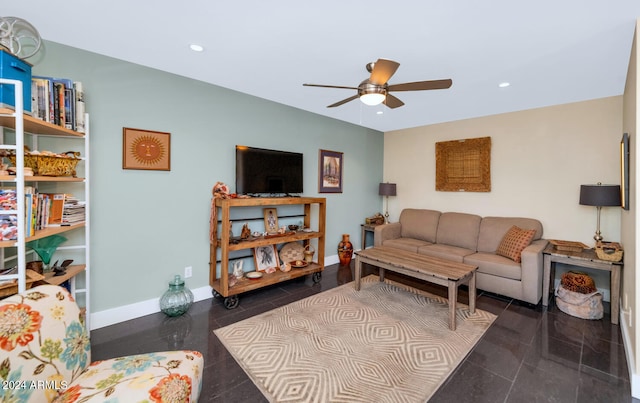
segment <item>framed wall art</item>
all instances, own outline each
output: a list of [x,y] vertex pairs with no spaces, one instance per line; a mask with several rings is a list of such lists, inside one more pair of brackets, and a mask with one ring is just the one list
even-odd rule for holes
[[265,271],[270,268],[279,268],[279,260],[277,254],[276,245],[266,245],[254,248],[254,259],[255,267],[256,271]]
[[128,128],[123,128],[123,169],[153,170],[170,171],[170,133]]
[[278,221],[277,210],[274,208],[265,208],[263,210],[265,227],[265,231],[270,234],[275,234],[278,230]]
[[491,137],[476,138],[441,142],[436,142],[436,191],[454,191],[491,192],[491,184],[490,160],[491,152]]
[[629,160],[629,134],[624,132],[620,145],[620,158],[621,180],[621,207],[626,210],[630,210],[629,201],[629,194],[630,190],[629,187],[630,183],[629,178],[630,171]]
[[319,193],[343,193],[343,153],[334,151],[324,150],[320,150],[319,159]]

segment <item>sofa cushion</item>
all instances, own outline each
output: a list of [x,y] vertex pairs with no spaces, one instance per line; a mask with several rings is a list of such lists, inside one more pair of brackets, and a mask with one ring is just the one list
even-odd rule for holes
[[477,272],[520,281],[522,277],[521,265],[508,258],[494,254],[494,253],[480,252],[465,256],[463,263],[479,266]]
[[526,230],[513,225],[504,236],[496,251],[496,254],[502,256],[512,259],[515,263],[520,263],[522,250],[530,244],[535,234],[535,229]]
[[442,244],[434,244],[423,246],[418,248],[418,253],[430,256],[444,259],[457,262],[463,262],[464,257],[470,254],[475,253],[475,250],[468,249],[454,246]]
[[415,253],[417,253],[419,248],[426,245],[430,245],[431,243],[424,241],[419,240],[410,238],[397,238],[395,239],[385,240],[382,245],[399,249]]
[[436,242],[436,234],[441,213],[439,211],[423,209],[403,209],[400,216],[401,230],[401,237],[406,238],[412,238],[429,242],[434,243]]
[[441,213],[437,229],[437,244],[441,244],[455,246],[462,248],[469,249],[475,252],[477,249],[478,234],[481,220],[481,216],[465,213],[447,212]]
[[536,232],[532,240],[541,239],[543,231],[542,225],[540,221],[535,219],[518,217],[485,217],[481,220],[477,249],[480,252],[487,252],[494,253],[497,249],[508,230],[514,225],[524,229],[535,229]]

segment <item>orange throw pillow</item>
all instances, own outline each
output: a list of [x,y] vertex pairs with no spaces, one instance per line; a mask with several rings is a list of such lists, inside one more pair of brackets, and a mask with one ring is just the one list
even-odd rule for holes
[[516,226],[512,226],[505,235],[502,240],[496,251],[496,254],[506,257],[518,263],[521,263],[521,251],[530,244],[535,234],[535,229],[528,230],[522,229]]

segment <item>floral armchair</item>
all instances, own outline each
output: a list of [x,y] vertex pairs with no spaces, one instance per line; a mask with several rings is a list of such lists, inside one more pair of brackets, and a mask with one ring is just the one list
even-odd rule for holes
[[172,351],[151,353],[117,358],[90,363],[90,340],[85,327],[80,320],[80,311],[73,298],[65,288],[52,285],[42,285],[0,301],[0,396],[0,401],[19,402],[197,402],[201,387],[204,360],[201,353],[194,351]]

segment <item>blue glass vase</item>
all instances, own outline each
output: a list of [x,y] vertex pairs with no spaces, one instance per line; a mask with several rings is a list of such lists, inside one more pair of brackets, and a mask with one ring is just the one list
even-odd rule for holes
[[194,301],[193,293],[185,286],[185,282],[181,279],[180,275],[176,275],[173,281],[169,283],[169,288],[162,296],[160,300],[160,308],[162,312],[169,316],[173,317],[183,315],[190,308]]

